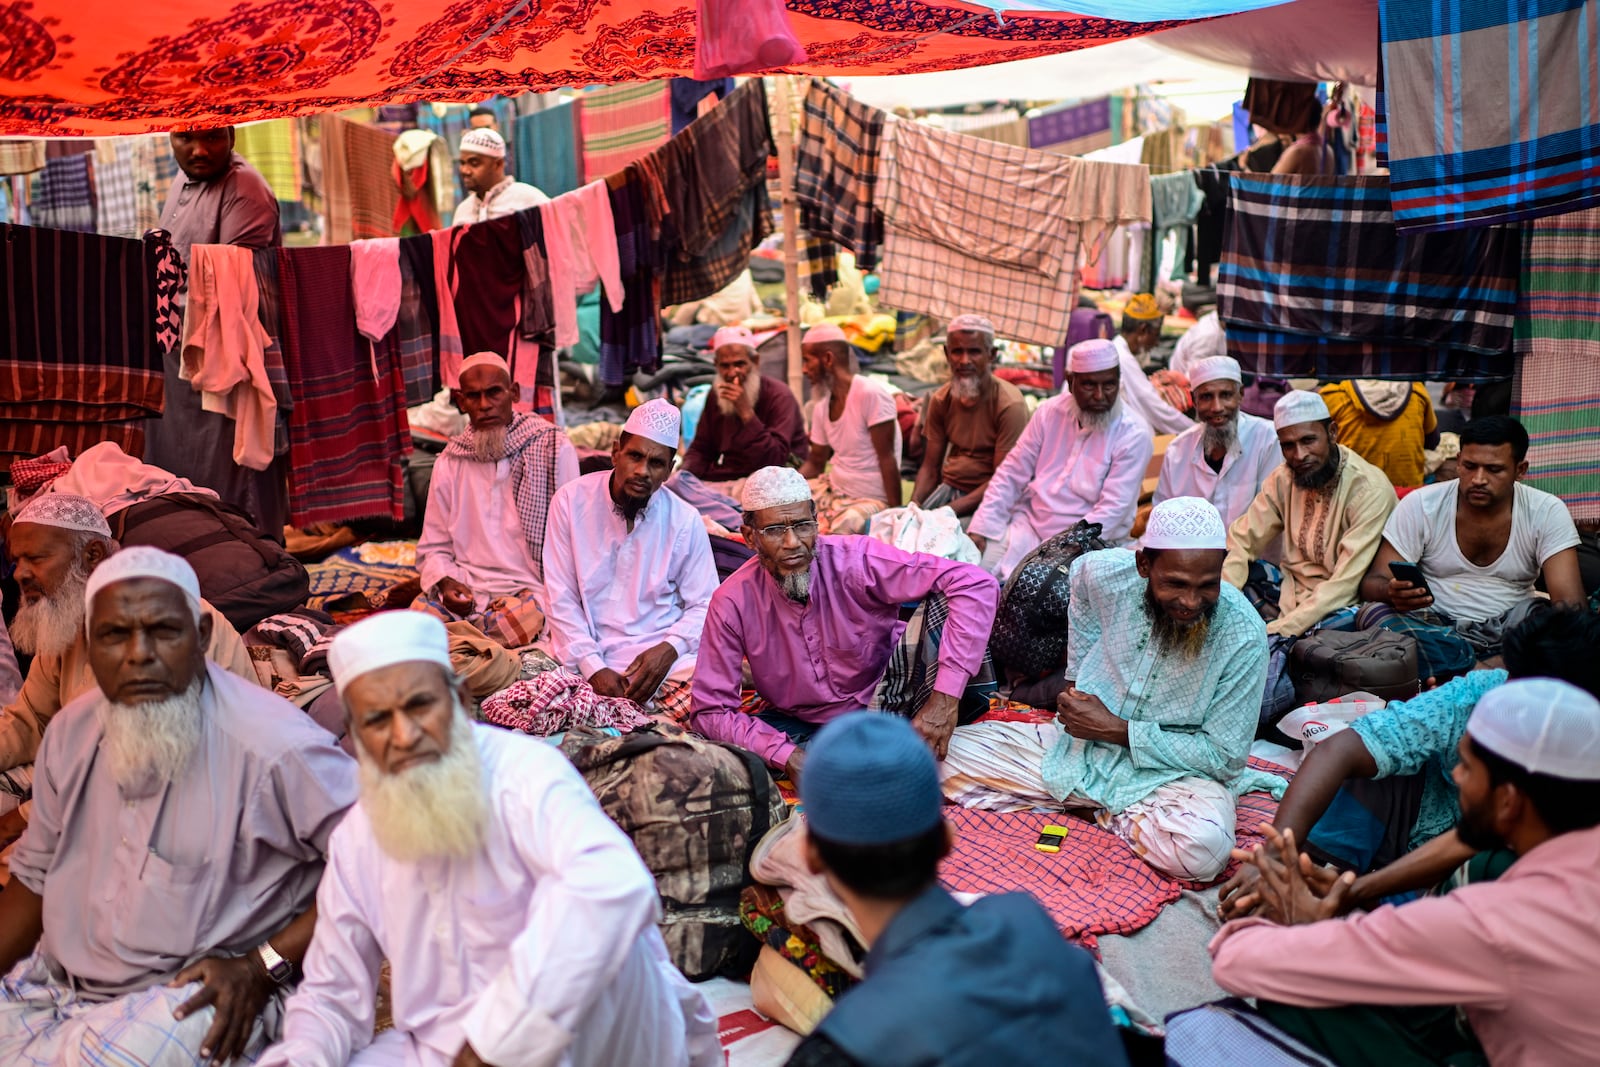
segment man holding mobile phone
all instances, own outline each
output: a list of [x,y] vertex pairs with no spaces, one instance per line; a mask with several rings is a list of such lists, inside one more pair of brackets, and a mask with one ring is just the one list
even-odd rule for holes
[[1542,603],[1534,586],[1541,577],[1552,602],[1581,605],[1586,601],[1576,552],[1580,541],[1570,514],[1560,498],[1520,483],[1527,470],[1528,433],[1516,419],[1504,415],[1474,420],[1460,432],[1459,480],[1423,487],[1404,498],[1386,522],[1383,539],[1360,588],[1365,605],[1356,620],[1360,628],[1380,627],[1412,635],[1418,643],[1420,675],[1441,683],[1499,654],[1503,632]]

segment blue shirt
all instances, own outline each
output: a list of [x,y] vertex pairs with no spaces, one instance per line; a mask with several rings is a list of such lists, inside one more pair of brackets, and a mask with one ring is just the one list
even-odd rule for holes
[[1451,829],[1459,819],[1460,809],[1452,772],[1459,759],[1458,746],[1472,711],[1482,696],[1505,683],[1510,678],[1505,669],[1472,671],[1408,701],[1392,703],[1355,721],[1351,726],[1373,757],[1379,778],[1429,771],[1410,843],[1412,849]]
[[1126,1067],[1127,1060],[1113,1028],[1092,959],[1086,951],[1065,941],[1044,909],[1025,893],[1010,893],[985,897],[966,908],[936,884],[908,903],[887,925],[864,961],[865,981],[844,994],[816,1031],[864,1067],[1032,1067],[1044,1064],[1081,1064],[1099,1067]]

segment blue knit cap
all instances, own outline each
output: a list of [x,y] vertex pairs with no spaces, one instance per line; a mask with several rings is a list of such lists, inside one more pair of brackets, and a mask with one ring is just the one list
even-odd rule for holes
[[931,830],[941,819],[942,794],[937,768],[929,747],[907,720],[896,715],[853,711],[822,727],[809,746],[799,786],[809,826],[817,836],[831,843],[856,846],[881,845],[908,840]]

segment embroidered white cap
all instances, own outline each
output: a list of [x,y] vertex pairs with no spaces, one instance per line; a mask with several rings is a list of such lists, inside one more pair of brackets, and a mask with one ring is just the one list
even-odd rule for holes
[[466,358],[462,363],[458,373],[463,374],[469,370],[482,366],[490,366],[498,369],[510,376],[509,367],[505,360],[497,354],[490,352],[480,352]]
[[1600,781],[1600,702],[1587,692],[1563,681],[1546,678],[1514,679],[1484,695],[1475,706],[1465,730],[1481,747],[1531,772],[1576,781]]
[[1227,550],[1227,531],[1219,512],[1211,502],[1199,497],[1176,497],[1162,501],[1152,509],[1140,542],[1141,548],[1183,550]]
[[974,332],[986,335],[992,339],[997,334],[992,321],[985,317],[974,314],[963,314],[952,320],[947,326],[946,333],[959,332]]
[[710,347],[711,351],[715,352],[728,345],[739,345],[754,350],[755,346],[754,336],[748,328],[741,326],[724,326],[716,331],[711,340]]
[[633,409],[622,430],[626,433],[645,438],[675,451],[679,445],[681,414],[678,408],[664,398],[654,398]]
[[1067,369],[1069,373],[1095,373],[1119,366],[1120,360],[1118,349],[1112,341],[1101,338],[1096,338],[1080,342],[1069,349],[1067,360]]
[[750,475],[745,484],[741,504],[744,512],[749,513],[812,500],[810,485],[797,469],[790,467],[767,466]]
[[499,133],[487,128],[474,128],[464,133],[459,142],[458,154],[473,154],[495,158],[504,158],[506,154],[506,143]]
[[836,324],[824,322],[813,327],[804,334],[802,341],[803,345],[837,342],[848,342],[842,329]]
[[91,610],[96,595],[105,588],[119,582],[143,578],[159,580],[175,586],[183,593],[197,624],[202,616],[201,594],[197,576],[191,565],[184,558],[150,546],[132,546],[112,554],[100,563],[89,576],[84,595],[86,613]]
[[1196,360],[1190,364],[1187,375],[1191,388],[1196,388],[1205,383],[1220,380],[1230,380],[1237,383],[1242,383],[1242,373],[1238,362],[1230,356],[1214,356]]
[[372,671],[406,662],[425,662],[437,664],[453,674],[454,670],[449,656],[449,636],[442,622],[427,613],[408,610],[381,611],[338,632],[328,650],[329,669],[336,688],[341,695],[350,682]]
[[72,494],[43,492],[35,496],[14,515],[13,523],[18,524],[34,524],[72,531],[92,533],[108,539],[112,536],[110,528],[99,508],[88,498]]
[[1273,425],[1278,429],[1305,423],[1324,421],[1332,417],[1325,401],[1318,393],[1304,390],[1292,390],[1281,397],[1274,407]]

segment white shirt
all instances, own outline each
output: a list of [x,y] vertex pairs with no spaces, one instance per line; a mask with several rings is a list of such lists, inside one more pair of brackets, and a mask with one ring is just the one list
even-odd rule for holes
[[[536,577],[513,495],[510,461],[478,462],[442,454],[435,461],[421,536],[418,542],[416,554],[422,589],[430,593],[443,578],[451,578],[468,586],[475,594],[475,610],[483,610],[491,599],[531,590],[537,602],[544,603],[544,584]],[[575,451],[564,435],[558,446],[556,483],[558,487],[578,478],[579,470]]]
[[828,397],[813,404],[810,437],[813,444],[832,448],[830,484],[836,494],[850,498],[885,499],[885,488],[878,456],[871,439],[870,428],[888,422],[893,424],[893,460],[897,471],[902,460],[902,439],[894,396],[884,384],[857,374],[852,379],[841,417],[836,421],[829,418],[830,404]]
[[603,668],[624,672],[637,655],[665,640],[679,653],[668,678],[681,681],[692,677],[707,607],[719,583],[708,536],[697,511],[670,491],[657,490],[637,517],[631,533],[610,497],[611,471],[600,471],[563,486],[552,499],[544,547],[547,616],[557,657],[587,678]]
[[1568,507],[1555,495],[1519,483],[1515,484],[1511,532],[1504,552],[1489,566],[1474,565],[1461,552],[1455,531],[1459,484],[1458,480],[1419,488],[1401,500],[1387,521],[1383,536],[1403,559],[1419,564],[1433,594],[1435,607],[1458,621],[1481,621],[1497,617],[1535,594],[1534,583],[1546,562],[1557,553],[1581,544]]
[[1154,449],[1150,428],[1118,402],[1110,424],[1103,430],[1089,430],[1079,425],[1077,408],[1069,392],[1041,403],[1010,453],[996,471],[971,522],[970,531],[991,540],[1009,534],[1008,547],[999,567],[1002,576],[1042,541],[1073,526],[1080,519],[1103,525],[1102,538],[1115,544],[1128,538],[1135,518],[1142,483]]
[[456,208],[453,219],[453,225],[474,224],[506,216],[521,210],[542,205],[550,200],[540,189],[526,183],[518,182],[508,175],[484,196],[474,193],[469,194]]
[[1161,397],[1124,339],[1120,334],[1113,340],[1118,350],[1121,375],[1120,397],[1123,403],[1158,434],[1179,434],[1196,424]]
[[1205,424],[1194,425],[1168,444],[1152,501],[1157,504],[1174,497],[1193,496],[1209,500],[1222,515],[1224,525],[1228,526],[1248,509],[1268,475],[1281,463],[1281,452],[1273,423],[1241,411],[1237,415],[1236,438],[1224,456],[1220,470],[1213,471],[1206,460],[1204,449]]
[[477,724],[470,738],[481,754],[490,805],[487,845],[474,857],[401,863],[380,849],[361,803],[353,806],[331,838],[329,861],[318,891],[318,926],[304,965],[305,978],[286,1006],[282,1041],[264,1054],[259,1067],[342,1067],[372,1040],[376,984],[383,959],[392,964],[391,1001],[395,1029],[408,1037],[407,1067],[447,1067],[467,1040],[487,1063],[571,1067],[642,1065],[710,1067],[722,1064],[715,1023],[705,999],[673,968],[656,924],[659,910],[656,884],[624,833],[607,817],[575,768],[548,742]]
[[1217,312],[1211,312],[1202,317],[1184,333],[1177,343],[1169,364],[1170,369],[1187,377],[1191,364],[1200,359],[1226,355],[1226,339],[1224,329]]

